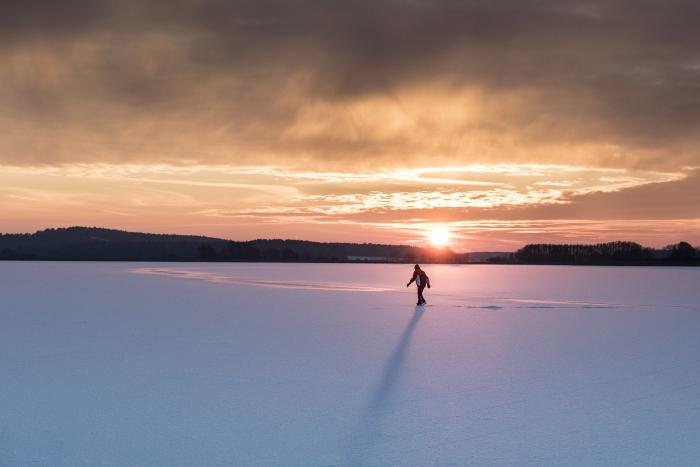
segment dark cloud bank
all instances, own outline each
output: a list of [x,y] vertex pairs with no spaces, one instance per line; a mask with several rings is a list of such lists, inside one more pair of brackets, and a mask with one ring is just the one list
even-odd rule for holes
[[[74,0],[70,1],[3,1],[0,5],[0,65],[3,142],[0,146],[0,162],[19,164],[100,160],[117,161],[179,161],[249,163],[262,153],[270,157],[344,161],[361,155],[388,160],[449,152],[453,163],[479,161],[479,153],[460,154],[452,142],[486,133],[491,140],[509,134],[513,144],[532,149],[532,161],[568,163],[566,151],[537,156],[543,146],[571,147],[591,143],[617,148],[614,155],[590,156],[590,164],[676,169],[685,165],[699,165],[700,113],[700,3],[693,1],[434,1],[426,0],[294,1],[98,1]],[[332,108],[376,96],[394,96],[404,88],[432,90],[439,81],[442,96],[465,89],[476,89],[487,112],[481,120],[434,136],[434,142],[406,156],[401,133],[372,139],[361,134],[306,134],[292,139],[287,130],[303,117],[306,106],[321,103]],[[509,146],[491,159],[509,161]],[[518,96],[517,105],[507,104],[512,95]]]

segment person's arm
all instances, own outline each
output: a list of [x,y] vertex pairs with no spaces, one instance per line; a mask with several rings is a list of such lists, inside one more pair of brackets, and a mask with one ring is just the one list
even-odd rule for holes
[[429,289],[431,287],[429,278],[426,273],[425,279],[426,277],[426,284]]
[[411,279],[407,284],[407,288],[408,287],[415,281],[417,276],[417,272],[414,271],[413,275]]

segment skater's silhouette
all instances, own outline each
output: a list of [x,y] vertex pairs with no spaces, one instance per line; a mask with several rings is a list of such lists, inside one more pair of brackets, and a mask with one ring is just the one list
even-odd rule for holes
[[426,303],[425,299],[423,296],[423,291],[427,285],[428,288],[431,288],[429,279],[426,273],[422,270],[417,263],[414,267],[414,272],[412,277],[406,286],[408,287],[415,281],[417,288],[417,292],[418,300],[417,305],[422,305]]

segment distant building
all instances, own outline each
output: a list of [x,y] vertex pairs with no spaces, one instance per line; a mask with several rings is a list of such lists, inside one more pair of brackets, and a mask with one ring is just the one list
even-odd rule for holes
[[385,257],[377,256],[353,256],[349,255],[345,257],[349,261],[353,261],[376,262],[392,262],[398,261],[394,258]]

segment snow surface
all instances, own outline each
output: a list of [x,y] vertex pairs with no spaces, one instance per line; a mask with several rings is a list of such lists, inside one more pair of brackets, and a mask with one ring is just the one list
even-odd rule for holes
[[485,466],[698,465],[700,449],[700,269],[519,266],[426,266],[433,288],[425,291],[429,307],[415,308],[415,287],[405,288],[412,271],[411,265],[64,263],[0,262],[0,466],[314,466],[318,465]]

